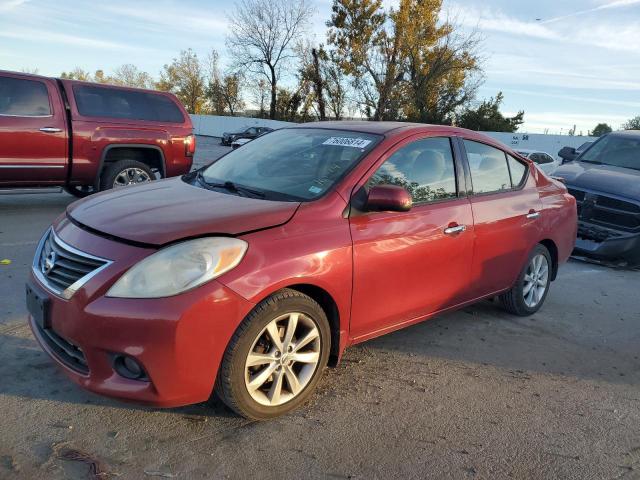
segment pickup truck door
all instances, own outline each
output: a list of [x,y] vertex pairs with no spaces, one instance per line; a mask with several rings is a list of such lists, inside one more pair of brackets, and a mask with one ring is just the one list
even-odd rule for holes
[[60,93],[54,80],[33,76],[2,73],[0,77],[0,186],[55,185],[64,183],[67,177],[68,163],[68,142],[66,122],[66,114]]

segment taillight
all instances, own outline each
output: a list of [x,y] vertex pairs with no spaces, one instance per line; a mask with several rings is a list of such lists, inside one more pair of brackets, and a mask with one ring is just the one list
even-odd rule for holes
[[188,135],[185,139],[185,156],[190,157],[194,156],[196,149],[196,137],[193,135]]

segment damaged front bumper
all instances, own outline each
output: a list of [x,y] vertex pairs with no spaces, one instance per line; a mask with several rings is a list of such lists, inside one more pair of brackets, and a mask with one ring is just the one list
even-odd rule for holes
[[610,229],[581,221],[578,227],[578,235],[574,251],[575,254],[592,258],[604,261],[621,261],[625,262],[630,266],[636,266],[640,265],[640,234],[630,234]]

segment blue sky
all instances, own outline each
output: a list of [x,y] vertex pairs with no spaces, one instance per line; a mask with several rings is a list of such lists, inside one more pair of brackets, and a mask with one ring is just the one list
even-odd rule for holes
[[[445,12],[466,30],[478,29],[483,38],[485,81],[479,92],[479,97],[489,97],[501,90],[505,95],[504,111],[510,113],[525,109],[525,124],[520,131],[566,133],[574,124],[585,133],[602,120],[617,128],[627,119],[640,114],[640,0],[445,0]],[[77,0],[0,0],[0,69],[19,70],[37,68],[40,74],[55,75],[78,66],[91,71],[99,68],[109,71],[125,63],[132,63],[154,75],[182,49],[192,48],[202,57],[213,47],[225,55],[226,13],[232,8],[233,1],[153,0],[88,2]],[[331,0],[311,0],[316,11],[311,29],[316,41],[324,41],[324,23],[330,15]],[[398,0],[388,0],[389,6]]]

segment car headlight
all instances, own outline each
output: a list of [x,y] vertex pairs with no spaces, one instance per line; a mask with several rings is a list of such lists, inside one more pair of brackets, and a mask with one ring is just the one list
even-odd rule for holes
[[127,271],[110,289],[107,293],[107,297],[130,298],[159,298],[175,295],[199,286],[225,273],[237,266],[242,259],[248,247],[247,242],[239,239],[223,237],[206,237],[187,241],[167,247],[142,260]]

